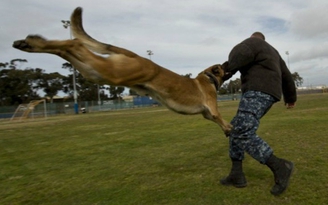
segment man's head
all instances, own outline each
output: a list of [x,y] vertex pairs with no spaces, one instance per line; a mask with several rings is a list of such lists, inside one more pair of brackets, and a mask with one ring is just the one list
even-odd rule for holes
[[263,33],[259,32],[255,32],[250,36],[252,37],[259,38],[263,40],[265,40],[265,37]]

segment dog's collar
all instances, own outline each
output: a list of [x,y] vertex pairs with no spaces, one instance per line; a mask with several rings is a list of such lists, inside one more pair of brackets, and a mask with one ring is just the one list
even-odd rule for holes
[[204,74],[209,77],[209,78],[212,84],[213,83],[215,85],[216,91],[218,91],[220,86],[220,84],[218,80],[215,76],[215,75],[207,71],[205,71]]

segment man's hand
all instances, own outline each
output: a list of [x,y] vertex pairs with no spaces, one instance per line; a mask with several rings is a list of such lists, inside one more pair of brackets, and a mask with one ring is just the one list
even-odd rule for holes
[[295,103],[285,103],[285,104],[287,108],[287,109],[291,109],[295,107]]

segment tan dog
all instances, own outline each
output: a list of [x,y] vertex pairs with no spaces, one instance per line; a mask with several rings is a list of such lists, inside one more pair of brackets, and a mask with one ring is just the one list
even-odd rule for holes
[[[123,48],[99,42],[88,35],[84,30],[82,24],[82,8],[76,8],[71,17],[71,29],[73,34],[76,39],[62,41],[48,40],[36,35],[30,35],[24,40],[15,41],[13,47],[27,52],[55,54],[68,61],[87,79],[96,83],[118,86],[126,86],[136,91],[142,95],[149,95],[170,109],[178,113],[185,114],[197,114],[201,113],[206,119],[213,121],[219,125],[226,134],[230,133],[231,125],[221,118],[217,105],[217,90],[222,85],[224,76],[224,65],[214,65],[206,69],[202,72],[194,79],[181,76],[156,64],[151,61]],[[109,54],[109,57],[103,57],[92,53]]]

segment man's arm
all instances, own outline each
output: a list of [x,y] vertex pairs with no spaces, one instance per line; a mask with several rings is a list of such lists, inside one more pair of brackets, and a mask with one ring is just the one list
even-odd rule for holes
[[297,99],[297,96],[295,83],[290,72],[282,58],[280,58],[280,65],[282,77],[282,89],[283,93],[284,101],[287,106],[287,108],[293,108],[295,103]]
[[227,66],[226,72],[228,72],[232,73],[232,75],[236,73],[236,72],[252,63],[254,59],[254,54],[252,50],[244,43],[239,43],[241,44],[236,45],[231,51],[229,55],[228,64],[228,68]]

